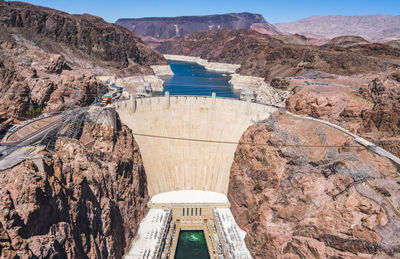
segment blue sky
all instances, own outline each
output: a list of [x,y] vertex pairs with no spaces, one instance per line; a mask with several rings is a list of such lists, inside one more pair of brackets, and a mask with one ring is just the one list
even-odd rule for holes
[[400,15],[400,0],[334,0],[276,0],[272,1],[264,0],[199,0],[199,1],[187,0],[114,0],[29,0],[30,3],[49,7],[76,14],[87,13],[99,16],[110,22],[114,22],[119,18],[132,18],[160,16],[200,15],[211,14],[217,14],[233,12],[252,12],[262,14],[266,20],[272,23],[293,21],[313,15],[328,15],[332,14],[349,15],[384,14]]

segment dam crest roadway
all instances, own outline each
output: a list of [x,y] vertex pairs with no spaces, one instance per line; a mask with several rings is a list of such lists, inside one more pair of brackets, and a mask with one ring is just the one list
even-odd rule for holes
[[244,242],[245,234],[236,223],[231,212],[227,194],[231,167],[237,146],[242,135],[249,126],[259,121],[267,119],[277,108],[252,102],[226,98],[217,98],[214,92],[211,96],[170,96],[167,91],[166,96],[124,100],[114,104],[121,121],[130,128],[139,146],[146,174],[149,194],[151,198],[149,203],[150,211],[140,225],[137,235],[126,258],[174,258],[178,238],[181,230],[203,230],[207,241],[210,258],[252,258]]

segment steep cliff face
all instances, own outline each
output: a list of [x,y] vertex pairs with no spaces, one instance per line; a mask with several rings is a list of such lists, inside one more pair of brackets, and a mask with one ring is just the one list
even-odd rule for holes
[[159,40],[166,40],[175,38],[201,30],[217,30],[221,28],[234,30],[241,29],[253,29],[263,33],[274,34],[280,34],[280,32],[265,20],[260,14],[244,13],[233,13],[229,14],[218,15],[196,16],[166,17],[130,19],[128,18],[117,20],[116,24],[120,25],[143,37],[146,40],[152,38]]
[[82,136],[93,139],[91,145],[84,145],[85,141],[66,138],[59,139],[53,155],[48,154],[49,158],[46,163],[45,172],[39,171],[33,162],[25,162],[10,170],[1,173],[0,223],[1,243],[0,253],[2,258],[52,258],[56,257],[67,258],[120,258],[128,248],[141,220],[146,212],[146,204],[148,200],[145,174],[137,144],[128,128],[119,124],[115,134],[109,125],[88,123],[84,125]]
[[104,91],[105,86],[94,77],[98,75],[115,75],[119,76],[148,75],[155,74],[149,65],[161,64],[167,64],[166,60],[158,53],[148,47],[136,36],[124,28],[106,22],[100,18],[89,15],[71,15],[60,11],[19,2],[0,2],[0,112],[6,112],[8,116],[25,117],[28,111],[40,108],[45,111],[56,111],[77,105],[84,106],[89,104]]
[[305,121],[278,114],[275,118],[257,126],[252,126],[245,132],[237,149],[232,167],[228,194],[233,214],[240,227],[247,232],[246,243],[254,258],[395,258],[399,256],[399,231],[400,215],[397,206],[400,196],[396,175],[397,170],[390,161],[379,157],[358,146],[353,140],[333,129],[310,121]]
[[[217,31],[207,31],[197,32],[160,45],[156,49],[162,53],[193,56],[197,56],[212,61],[227,63],[241,64],[241,66],[236,72],[245,75],[249,75],[263,77],[269,80],[276,76],[293,76],[302,75],[316,70],[339,75],[350,75],[367,73],[381,71],[386,60],[397,59],[400,57],[400,51],[390,46],[382,44],[365,44],[347,47],[333,46],[310,46],[291,44],[286,43],[276,38],[258,33],[254,31],[244,30],[219,30]],[[399,66],[394,63],[392,66]]]

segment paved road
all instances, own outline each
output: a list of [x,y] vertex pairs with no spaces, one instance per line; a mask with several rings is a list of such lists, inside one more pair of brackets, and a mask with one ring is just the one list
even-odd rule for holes
[[43,138],[47,133],[63,125],[63,122],[67,116],[66,114],[65,116],[63,116],[59,119],[49,124],[44,127],[37,130],[31,134],[20,139],[19,141],[2,143],[1,142],[2,146],[7,147],[1,152],[4,154],[0,159],[1,160],[5,158],[5,157],[12,156],[14,151],[15,151],[23,147],[31,145],[36,142]]

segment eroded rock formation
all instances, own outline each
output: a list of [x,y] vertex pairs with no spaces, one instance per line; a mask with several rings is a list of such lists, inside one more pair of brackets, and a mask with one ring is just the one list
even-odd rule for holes
[[314,122],[291,118],[280,113],[277,117],[257,126],[250,127],[242,137],[241,142],[236,151],[235,160],[232,166],[228,196],[231,203],[233,213],[240,227],[247,232],[246,243],[254,258],[394,258],[399,256],[399,230],[400,216],[397,206],[391,207],[388,201],[397,204],[399,200],[399,186],[396,180],[396,169],[390,161],[371,154],[348,137],[333,129]]
[[[34,162],[28,161],[1,173],[0,223],[1,243],[0,256],[4,258],[120,258],[128,248],[141,220],[146,212],[146,204],[148,199],[145,173],[138,147],[129,129],[118,122],[116,132],[109,124],[105,125],[106,118],[102,117],[99,121],[84,124],[81,140],[62,138],[58,140],[53,154],[47,154],[48,158],[45,163],[45,171],[39,171]],[[100,110],[94,110],[91,118],[98,118]],[[94,140],[87,144],[87,139]]]

